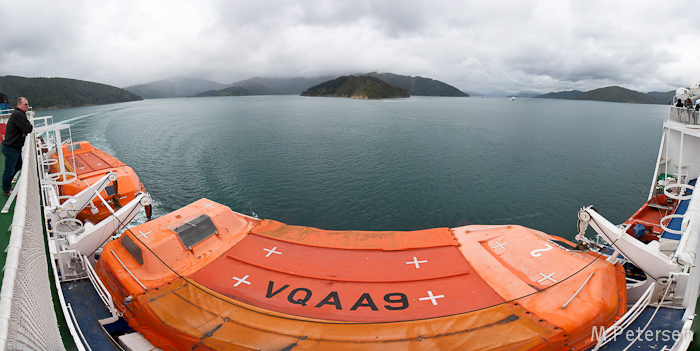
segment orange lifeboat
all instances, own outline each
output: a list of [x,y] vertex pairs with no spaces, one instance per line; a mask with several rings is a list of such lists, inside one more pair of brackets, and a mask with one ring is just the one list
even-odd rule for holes
[[[54,160],[49,169],[59,183],[59,193],[62,198],[75,195],[96,182],[110,171],[116,174],[117,180],[108,186],[100,193],[110,206],[116,210],[136,197],[137,193],[145,191],[143,186],[133,169],[107,153],[94,147],[88,141],[82,141],[61,146],[64,159],[65,172],[61,172],[57,153],[53,152],[50,157]],[[99,197],[97,197],[75,217],[80,221],[88,220],[96,224],[112,214]],[[70,180],[76,178],[74,182]]]
[[647,242],[659,239],[663,232],[661,221],[664,217],[674,213],[680,201],[669,198],[664,194],[657,194],[640,207],[623,225],[629,226],[627,233],[634,236],[643,241]]
[[624,272],[619,264],[612,265],[596,254],[577,250],[565,240],[520,226],[470,226],[409,231],[334,231],[285,224],[270,220],[261,220],[233,212],[228,207],[203,199],[171,213],[133,228],[105,246],[96,269],[126,321],[154,345],[165,350],[571,350],[584,350],[595,344],[596,331],[610,326],[625,313],[626,293]]

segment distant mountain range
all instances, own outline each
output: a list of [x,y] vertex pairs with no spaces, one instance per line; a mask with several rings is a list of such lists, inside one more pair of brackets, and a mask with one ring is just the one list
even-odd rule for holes
[[301,96],[330,97],[346,97],[356,99],[373,99],[396,98],[406,98],[411,97],[405,89],[392,85],[379,78],[372,76],[342,76],[328,81],[312,87],[301,93]]
[[224,89],[230,86],[230,85],[220,83],[208,80],[193,78],[178,77],[123,88],[146,99],[184,97],[191,96],[204,91]]
[[535,96],[535,98],[570,99],[571,100],[587,100],[629,103],[654,104],[670,104],[675,95],[675,91],[663,92],[657,92],[643,93],[617,86],[611,86],[583,92],[577,90],[558,92],[553,92],[541,95]]
[[260,95],[279,95],[290,94],[297,95],[310,87],[333,78],[327,75],[327,77],[307,78],[266,78],[256,77],[236,82],[225,88],[221,89],[216,89],[199,92],[191,95],[196,97],[213,96],[237,96]]
[[246,88],[261,86],[275,91],[279,94],[296,95],[300,94],[307,89],[326,81],[336,78],[336,76],[320,76],[322,77],[308,78],[297,77],[295,78],[270,78],[256,77],[236,82],[231,85]]
[[[198,96],[298,94],[316,85],[333,79],[333,77],[303,78],[251,78],[228,85],[207,80],[190,78],[175,78],[133,86],[123,89],[103,84],[65,78],[28,78],[16,76],[2,76],[0,80],[0,93],[7,94],[11,103],[17,96],[27,96],[33,109],[46,109],[105,104],[138,100],[145,98]],[[483,96],[511,96],[562,99],[607,101],[613,102],[653,104],[669,104],[675,95],[675,91],[643,93],[617,86],[612,86],[584,92],[576,90],[556,92],[540,95],[530,92],[525,92],[514,94],[503,92],[495,92]],[[412,95],[451,96],[467,96],[467,94],[447,84],[428,78],[396,75],[389,73],[372,72],[366,75],[379,78],[389,84],[402,88]]]
[[[236,82],[228,85],[216,82],[199,79],[183,78],[176,78],[158,81],[145,84],[127,87],[126,90],[146,98],[161,98],[194,96],[198,97],[207,96],[232,96],[261,95],[300,94],[311,87],[336,78],[335,76],[324,76],[313,78],[268,78],[256,77]],[[411,95],[438,96],[453,96],[468,97],[469,95],[448,84],[430,78],[405,76],[388,73],[371,72],[366,74],[358,74],[362,76],[372,76],[405,90]]]
[[51,109],[84,106],[108,104],[128,101],[143,100],[140,96],[120,88],[103,84],[66,78],[28,78],[16,76],[2,76],[0,80],[0,92],[8,96],[10,104],[14,107],[14,100],[21,96],[27,97],[31,106],[35,110]]

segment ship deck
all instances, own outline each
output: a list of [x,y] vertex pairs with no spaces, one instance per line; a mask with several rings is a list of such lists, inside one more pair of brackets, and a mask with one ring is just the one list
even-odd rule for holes
[[[68,302],[72,304],[77,314],[80,309],[84,312],[93,311],[94,307],[101,305],[94,294],[94,290],[90,288],[88,281],[79,281],[64,284],[63,289]],[[10,238],[10,229],[14,212],[14,203],[8,213],[0,214],[0,268],[5,266],[7,255],[6,251]],[[636,342],[629,350],[645,350],[662,347],[669,344],[664,340],[667,334],[657,334],[653,331],[661,330],[652,324],[647,329],[655,333],[651,343],[645,342]],[[661,309],[657,318],[673,324],[673,321],[680,321],[682,314],[680,310]],[[648,307],[635,323],[627,329],[638,336],[637,331],[642,328],[653,312],[653,307]],[[86,314],[78,317],[79,320],[93,322],[93,326],[98,323],[94,315]],[[621,343],[613,343],[605,346],[602,350],[617,350],[626,347]],[[64,342],[71,339],[65,328],[64,323],[59,323],[63,327],[62,331]],[[692,329],[696,334],[700,333],[700,323],[695,322]],[[8,197],[0,195],[0,208],[6,204]],[[699,342],[695,341],[690,346],[689,350],[700,349]],[[98,348],[107,350],[115,346],[108,342]],[[0,170],[4,169],[4,155],[0,154]],[[69,343],[66,347],[69,351],[77,348]],[[0,270],[0,286],[2,286],[4,275]],[[700,303],[695,312],[700,315]],[[618,339],[625,340],[625,333]],[[73,293],[65,291],[71,289]],[[640,338],[645,339],[644,334]],[[101,328],[98,324],[96,328]]]
[[[670,349],[680,334],[674,334],[674,331],[680,331],[683,326],[683,315],[686,310],[680,309],[660,308],[656,312],[656,307],[648,306],[630,326],[620,335],[615,339],[604,346],[600,350],[604,351],[623,350],[655,350]],[[626,348],[635,338],[636,340],[631,347]],[[652,322],[646,325],[653,316]]]
[[[109,318],[111,314],[98,295],[89,279],[83,279],[61,283],[62,290],[67,304],[70,304],[73,312],[83,335],[92,349],[109,351],[110,350],[122,350],[108,334],[99,321],[100,319]],[[110,327],[109,332],[114,332],[121,334],[134,331],[122,320],[121,322],[113,323]]]

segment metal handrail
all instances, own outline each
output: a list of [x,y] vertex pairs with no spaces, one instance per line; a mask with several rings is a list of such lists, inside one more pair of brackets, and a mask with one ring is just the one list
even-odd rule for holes
[[105,304],[113,315],[115,310],[114,305],[111,294],[106,288],[94,269],[89,263],[87,256],[83,255],[81,257],[87,267],[88,277],[95,288],[96,291]]
[[117,255],[111,248],[110,251],[117,260],[121,265],[129,274],[143,289],[147,291],[148,289],[141,283],[139,279],[135,277],[133,273],[128,269]]
[[567,306],[580,292],[589,281],[594,274],[596,272],[591,272],[590,274],[584,282],[574,294],[564,305],[559,308],[561,309],[566,309]]
[[695,110],[691,108],[682,107],[670,106],[669,116],[669,120],[687,124],[696,125],[700,124],[700,111]]
[[88,351],[92,351],[92,350],[83,333],[73,311],[71,304],[69,302],[66,307],[69,312],[70,317],[72,321],[72,323],[75,327],[82,341],[84,346],[86,347]]
[[691,343],[693,339],[694,332],[690,329],[693,323],[693,318],[685,322],[680,335],[670,350],[671,351],[676,351],[687,350]]
[[4,350],[8,339],[8,333],[12,301],[14,297],[14,287],[19,267],[20,254],[22,249],[23,237],[25,229],[27,205],[28,173],[34,171],[32,163],[29,156],[30,152],[26,150],[22,155],[23,159],[23,167],[16,185],[18,192],[11,228],[10,240],[6,249],[7,255],[4,270],[4,276],[0,293],[0,326],[0,349]]
[[643,293],[641,297],[634,306],[627,311],[620,319],[609,328],[605,330],[601,338],[599,338],[596,345],[592,351],[596,351],[603,346],[616,337],[622,334],[622,333],[643,311],[649,304],[654,290],[656,286],[656,282],[652,282],[648,289]]

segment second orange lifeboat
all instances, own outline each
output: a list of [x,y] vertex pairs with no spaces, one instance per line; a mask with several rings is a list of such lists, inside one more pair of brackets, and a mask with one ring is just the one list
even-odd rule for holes
[[[62,145],[62,151],[64,158],[65,173],[61,174],[59,165],[58,154],[54,152],[50,158],[56,160],[50,167],[51,172],[55,177],[57,181],[68,180],[72,177],[77,178],[73,181],[63,181],[59,187],[59,192],[62,197],[74,196],[103,177],[106,173],[110,171],[116,174],[117,178],[101,192],[102,198],[115,210],[134,199],[137,193],[144,191],[144,187],[139,178],[132,168],[105,152],[94,147],[86,141]],[[96,224],[112,214],[100,198],[97,197],[75,217],[80,221],[88,220]]]

